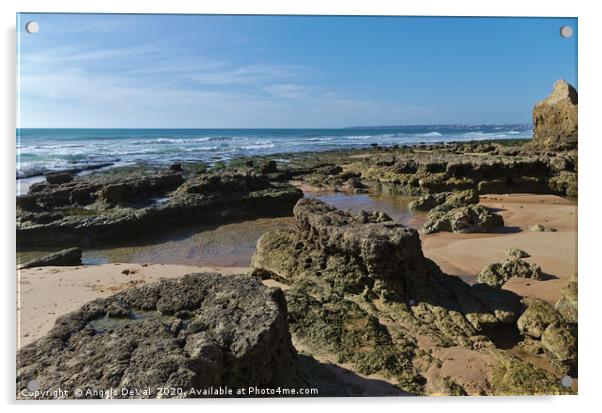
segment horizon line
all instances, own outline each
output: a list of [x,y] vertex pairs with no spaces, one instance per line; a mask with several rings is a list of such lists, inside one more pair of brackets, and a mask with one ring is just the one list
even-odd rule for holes
[[415,124],[401,124],[397,125],[393,124],[385,125],[362,125],[334,127],[37,127],[17,127],[16,130],[29,129],[69,129],[73,130],[80,129],[99,129],[108,130],[113,129],[136,130],[134,129],[143,130],[169,129],[174,130],[197,130],[202,129],[225,130],[246,130],[250,129],[267,130],[274,130],[278,129],[283,130],[303,129],[310,130],[337,129],[352,129],[383,128],[410,127],[424,127],[467,126],[471,127],[478,126],[519,126],[532,127],[533,123],[509,122],[502,123],[435,123],[431,124],[427,123]]

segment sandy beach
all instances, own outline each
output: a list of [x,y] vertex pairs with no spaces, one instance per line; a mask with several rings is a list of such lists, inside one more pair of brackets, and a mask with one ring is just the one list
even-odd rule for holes
[[[553,304],[560,298],[560,289],[565,286],[571,275],[575,274],[577,269],[577,204],[567,199],[552,195],[511,194],[513,195],[481,195],[481,204],[499,211],[505,222],[504,232],[476,234],[441,233],[422,236],[424,254],[436,262],[444,272],[460,276],[469,283],[487,264],[507,258],[506,251],[510,248],[519,248],[532,255],[525,260],[540,265],[544,275],[543,280],[512,278],[505,284],[504,288],[524,296],[540,298]],[[557,232],[532,232],[528,228],[536,224],[540,224],[557,229]]]

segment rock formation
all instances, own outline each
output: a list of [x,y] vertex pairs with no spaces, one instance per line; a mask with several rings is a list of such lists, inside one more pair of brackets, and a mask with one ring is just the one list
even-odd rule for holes
[[163,173],[145,174],[129,174],[115,177],[102,175],[82,177],[62,184],[39,183],[32,185],[28,194],[17,198],[17,241],[19,245],[94,244],[134,237],[160,225],[174,226],[199,222],[220,222],[257,217],[285,215],[290,214],[295,203],[302,195],[301,191],[287,183],[272,183],[266,176],[220,172],[212,172],[191,176],[185,180],[179,172],[168,171]]
[[520,258],[515,257],[504,261],[490,264],[479,273],[476,279],[477,282],[487,284],[493,287],[500,287],[512,277],[528,278],[532,279],[539,280],[541,276],[541,270],[539,266],[527,262]]
[[23,269],[30,268],[48,266],[73,266],[82,265],[82,250],[79,248],[71,248],[63,250],[56,253],[50,254],[27,262],[19,266],[19,269]]
[[537,147],[553,150],[561,150],[574,149],[577,147],[578,131],[578,95],[574,87],[563,80],[558,80],[554,85],[553,89],[550,95],[535,105],[533,109],[533,145]]
[[[253,387],[296,387],[304,385],[297,372],[296,353],[291,343],[286,316],[286,304],[281,290],[266,287],[252,277],[204,273],[187,275],[179,279],[162,281],[127,290],[107,298],[93,300],[76,311],[59,318],[51,331],[35,342],[21,349],[17,356],[17,397],[25,398],[23,391],[35,379],[39,391],[60,388],[69,393],[66,398],[110,398],[200,397],[200,392],[210,387],[227,386],[233,389]],[[98,392],[112,388],[129,391],[150,389],[148,394],[120,393],[108,396]],[[159,394],[158,388],[182,388],[182,392]]]
[[[444,274],[433,262],[424,257],[417,231],[393,222],[384,214],[374,213],[354,214],[340,211],[315,199],[301,199],[294,208],[296,229],[270,231],[260,238],[252,260],[253,274],[278,280],[291,286],[286,291],[291,334],[314,354],[334,355],[339,362],[352,364],[355,370],[365,374],[379,373],[396,381],[403,390],[419,393],[480,394],[535,394],[564,393],[555,377],[495,347],[492,332],[506,328],[514,328],[523,310],[519,297],[513,293],[483,284],[470,286],[456,277]],[[461,363],[452,356],[441,356],[446,348],[479,359],[488,367],[479,372],[485,384],[474,383],[461,376],[434,372],[434,366]]]
[[429,234],[439,232],[456,232],[463,233],[486,232],[491,231],[504,226],[504,222],[502,216],[492,212],[486,207],[479,205],[468,205],[470,206],[459,207],[447,210],[437,207],[430,211],[424,226],[425,233]]
[[543,352],[547,355],[550,362],[561,374],[569,374],[575,376],[577,372],[577,324],[571,320],[566,318],[551,305],[539,299],[526,298],[522,301],[526,309],[518,320],[516,325],[526,338],[522,345],[523,349],[536,354]]
[[562,296],[560,300],[555,304],[555,308],[564,318],[567,322],[572,323],[578,323],[578,285],[577,278],[575,275],[570,281],[561,291]]

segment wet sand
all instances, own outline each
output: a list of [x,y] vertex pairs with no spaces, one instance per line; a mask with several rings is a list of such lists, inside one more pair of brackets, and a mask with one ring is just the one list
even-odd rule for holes
[[[249,266],[257,241],[262,234],[272,229],[282,228],[293,225],[294,220],[291,216],[283,218],[265,218],[219,225],[194,225],[189,227],[177,229],[150,237],[145,237],[132,242],[126,242],[104,247],[84,248],[82,259],[83,264],[127,263],[152,264],[167,264],[201,266],[236,267],[244,267]],[[17,252],[17,262],[21,263],[62,249],[47,249],[21,251]]]

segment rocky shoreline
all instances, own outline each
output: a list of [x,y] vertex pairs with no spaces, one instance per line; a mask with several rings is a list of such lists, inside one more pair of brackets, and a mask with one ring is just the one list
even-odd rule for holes
[[[197,222],[224,223],[261,217],[294,216],[295,227],[268,231],[259,238],[248,276],[224,277],[218,274],[191,274],[178,279],[130,288],[108,298],[95,300],[59,319],[50,333],[19,350],[17,361],[18,398],[33,380],[45,389],[54,387],[98,389],[117,386],[143,387],[167,385],[188,389],[206,386],[325,386],[324,371],[296,351],[291,342],[297,342],[313,356],[328,356],[351,366],[355,373],[384,376],[400,389],[413,394],[470,395],[564,394],[574,391],[560,385],[559,376],[577,377],[577,276],[562,290],[562,297],[554,304],[516,294],[502,287],[511,279],[539,280],[543,274],[537,265],[524,261],[528,253],[514,248],[507,259],[485,267],[471,285],[445,272],[423,252],[420,234],[449,233],[492,233],[505,231],[505,221],[496,209],[481,205],[479,195],[516,193],[551,194],[577,198],[577,93],[571,86],[559,80],[550,96],[534,107],[534,136],[531,141],[424,145],[285,155],[277,162],[269,157],[235,160],[226,165],[173,164],[168,170],[147,169],[104,171],[84,176],[52,174],[17,199],[17,247],[60,245],[72,247],[110,243]],[[386,213],[375,211],[356,213],[342,211],[304,194],[291,182],[323,190],[353,193],[378,193],[418,197],[410,206],[427,214],[421,231],[394,222]],[[553,373],[518,357],[510,348],[547,361]],[[261,286],[260,279],[282,283],[286,291]],[[96,351],[99,347],[114,349],[112,358]],[[467,360],[471,360],[472,377],[463,373]],[[556,230],[538,223],[532,231]],[[186,391],[172,397],[197,397]]]

